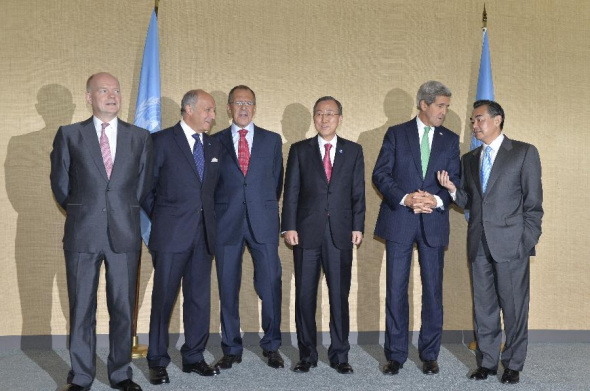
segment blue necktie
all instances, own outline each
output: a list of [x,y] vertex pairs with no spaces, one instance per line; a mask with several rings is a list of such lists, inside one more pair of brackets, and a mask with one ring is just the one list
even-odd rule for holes
[[485,194],[492,166],[491,156],[491,152],[492,148],[488,145],[485,149],[480,171],[480,177],[482,188],[483,193]]
[[192,136],[195,140],[193,151],[193,157],[196,165],[200,180],[203,181],[204,167],[205,163],[204,156],[203,145],[198,134],[193,134]]

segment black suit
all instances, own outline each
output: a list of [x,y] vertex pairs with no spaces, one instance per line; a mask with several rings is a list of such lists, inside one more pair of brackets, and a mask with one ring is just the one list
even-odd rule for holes
[[56,200],[67,213],[63,245],[65,254],[70,310],[70,351],[72,370],[68,377],[68,382],[87,387],[93,382],[95,370],[95,353],[96,295],[102,261],[106,263],[107,301],[110,315],[109,334],[111,348],[107,365],[111,383],[115,384],[132,377],[130,363],[133,315],[135,300],[137,267],[141,245],[139,219],[140,202],[151,186],[152,172],[152,143],[148,131],[118,120],[117,129],[117,149],[110,179],[108,178],[102,158],[97,132],[92,118],[80,123],[60,127],[55,137],[51,154],[51,187]]
[[166,367],[170,361],[168,353],[168,325],[181,280],[184,298],[183,311],[185,342],[181,349],[183,365],[193,364],[203,360],[203,354],[209,334],[210,306],[211,264],[214,250],[216,229],[214,209],[214,193],[219,175],[220,143],[215,139],[203,133],[203,149],[205,164],[203,180],[200,179],[189,143],[179,122],[173,127],[153,134],[154,154],[154,177],[152,190],[143,205],[152,221],[152,227],[149,246],[153,256],[154,276],[150,322],[148,359],[149,367]]
[[351,279],[352,253],[352,231],[364,231],[365,204],[364,163],[362,148],[359,144],[338,137],[330,183],[326,176],[319,147],[318,136],[292,145],[288,157],[282,217],[282,231],[296,230],[300,242],[294,249],[296,300],[296,324],[301,361],[317,362],[316,336],[317,332],[315,321],[317,291],[321,263],[327,280],[330,299],[330,323],[331,345],[329,349],[329,359],[332,364],[348,362],[349,307],[348,301]]

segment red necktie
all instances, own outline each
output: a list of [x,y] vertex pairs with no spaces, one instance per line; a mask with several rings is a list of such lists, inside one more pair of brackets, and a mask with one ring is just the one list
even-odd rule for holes
[[248,143],[246,139],[246,135],[249,131],[245,129],[241,129],[239,132],[240,136],[238,144],[238,159],[239,165],[245,177],[246,176],[248,169],[249,164],[250,154]]
[[332,145],[328,143],[326,144],[325,145],[325,152],[323,162],[324,167],[326,175],[328,182],[329,183],[331,179],[332,170],[332,166],[330,158],[330,150],[332,146]]
[[106,127],[108,127],[110,123],[102,123],[101,125],[102,129],[99,141],[100,148],[103,161],[108,178],[110,179],[111,174],[113,166],[112,156],[111,154],[109,142],[108,138],[105,132]]

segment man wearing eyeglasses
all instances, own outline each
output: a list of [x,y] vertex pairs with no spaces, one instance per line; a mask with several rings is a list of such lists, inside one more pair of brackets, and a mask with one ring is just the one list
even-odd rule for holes
[[331,345],[328,350],[330,365],[342,374],[350,374],[354,371],[348,361],[349,343],[349,296],[353,255],[353,245],[360,245],[363,236],[365,212],[364,158],[361,146],[335,134],[342,121],[342,107],[339,101],[329,95],[316,100],[313,112],[314,125],[319,135],[292,145],[289,152],[283,205],[282,226],[286,243],[293,247],[296,295],[295,313],[300,360],[294,367],[295,372],[305,373],[317,365],[318,358],[317,345],[317,331],[315,319],[320,266],[325,274],[329,292]]
[[233,364],[241,362],[243,350],[239,314],[239,294],[242,271],[242,256],[246,245],[251,250],[254,266],[254,283],[256,291],[262,302],[261,323],[265,334],[259,343],[271,368],[284,368],[284,362],[278,350],[281,343],[280,327],[281,317],[281,266],[278,253],[279,225],[278,201],[281,193],[283,181],[282,140],[279,134],[260,128],[253,123],[256,107],[255,93],[247,86],[239,85],[230,90],[227,108],[232,118],[232,126],[214,135],[222,144],[220,175],[215,195],[215,210],[217,222],[216,249],[216,264],[220,296],[223,357],[215,364],[216,368],[229,369]]
[[449,240],[449,206],[452,200],[448,192],[437,180],[437,171],[446,170],[453,181],[458,180],[460,172],[459,147],[459,137],[450,130],[442,126],[451,101],[451,91],[439,81],[428,81],[419,88],[416,100],[418,114],[413,120],[388,128],[372,176],[373,182],[383,198],[374,234],[386,240],[386,327],[384,349],[387,362],[383,369],[384,374],[396,375],[408,357],[409,321],[408,286],[414,245],[417,244],[422,286],[421,328],[418,343],[419,356],[423,363],[423,374],[432,375],[439,373],[437,358],[440,350],[443,322],[442,288],[443,283],[444,252]]

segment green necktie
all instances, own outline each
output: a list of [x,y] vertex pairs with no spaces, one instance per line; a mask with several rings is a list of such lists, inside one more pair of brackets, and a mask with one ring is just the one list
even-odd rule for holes
[[421,158],[423,177],[425,178],[426,173],[428,165],[430,153],[430,147],[428,134],[431,129],[431,127],[427,126],[424,127],[424,132],[421,143]]

